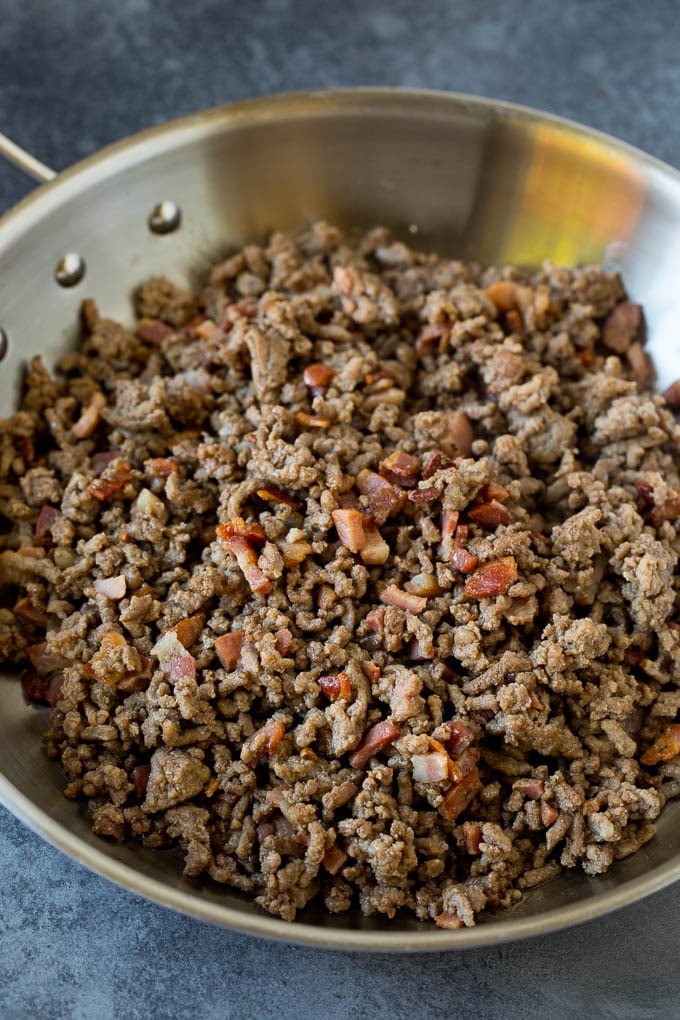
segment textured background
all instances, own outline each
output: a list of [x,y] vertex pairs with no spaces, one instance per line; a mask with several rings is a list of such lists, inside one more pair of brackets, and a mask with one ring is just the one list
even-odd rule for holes
[[[351,0],[336,5],[317,0],[253,0],[248,4],[202,0],[179,6],[147,0],[20,0],[0,0],[0,128],[57,170],[131,132],[193,110],[257,94],[301,88],[367,84],[429,87],[466,91],[525,103],[588,123],[680,166],[680,17],[675,0],[640,2],[525,0],[395,0],[391,3]],[[82,1018],[92,1020],[145,1017],[286,1018],[404,1017],[548,1018],[610,1017],[625,1020],[679,1016],[680,885],[640,904],[571,931],[523,943],[461,954],[397,957],[322,952],[257,941],[178,916],[140,900],[85,871],[39,840],[0,807],[0,1018]],[[0,163],[0,213],[28,193],[32,185],[21,173]]]

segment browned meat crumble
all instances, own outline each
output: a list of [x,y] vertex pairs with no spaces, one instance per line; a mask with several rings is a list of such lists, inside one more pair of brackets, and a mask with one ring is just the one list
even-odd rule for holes
[[602,269],[490,270],[412,251],[378,227],[353,246],[333,226],[318,224],[293,239],[275,233],[266,246],[250,245],[214,268],[206,289],[194,297],[164,279],[147,282],[137,294],[138,325],[131,333],[85,301],[83,342],[53,377],[36,357],[30,365],[21,410],[0,424],[0,510],[7,523],[0,540],[0,658],[24,665],[27,696],[54,707],[46,745],[67,773],[66,795],[86,802],[96,834],[186,851],[185,873],[241,889],[273,914],[289,920],[316,896],[334,913],[358,904],[367,915],[407,909],[448,929],[472,924],[478,911],[514,904],[525,891],[575,865],[596,875],[649,840],[662,805],[680,788],[678,571],[680,490],[676,386],[664,398],[651,393],[642,311]]

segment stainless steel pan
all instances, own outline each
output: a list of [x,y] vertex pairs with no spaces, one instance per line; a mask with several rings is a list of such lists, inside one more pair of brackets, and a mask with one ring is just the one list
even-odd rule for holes
[[[0,415],[14,407],[23,363],[38,352],[50,363],[73,341],[82,297],[95,295],[104,315],[131,320],[130,291],[145,277],[162,272],[187,283],[220,254],[274,228],[288,230],[320,216],[350,227],[383,222],[419,245],[487,262],[604,261],[621,268],[632,296],[645,304],[651,347],[662,384],[680,376],[680,173],[637,150],[571,123],[503,103],[447,94],[386,90],[297,94],[250,101],[201,113],[143,133],[111,147],[57,176],[0,220],[0,324],[7,348],[0,367]],[[243,931],[322,946],[382,950],[425,950],[478,946],[546,932],[596,916],[632,902],[680,877],[680,802],[664,811],[657,836],[638,853],[595,880],[572,873],[529,893],[517,909],[484,919],[476,928],[447,933],[409,920],[390,921],[310,911],[292,926],[269,917],[235,893],[207,884],[186,882],[177,858],[130,847],[109,845],[94,837],[78,807],[62,798],[58,770],[44,757],[39,740],[45,716],[25,706],[15,677],[0,677],[0,800],[34,830],[75,859],[126,888],[181,911]],[[35,160],[28,169],[45,179],[52,173]],[[25,164],[31,159],[15,149],[12,156]]]

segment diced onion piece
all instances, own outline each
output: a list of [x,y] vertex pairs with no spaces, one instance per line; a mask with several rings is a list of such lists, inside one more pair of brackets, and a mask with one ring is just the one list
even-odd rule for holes
[[284,542],[278,547],[285,567],[290,568],[297,566],[313,553],[313,548],[307,541],[299,541],[297,542]]
[[101,579],[95,579],[94,584],[94,588],[98,593],[103,595],[112,600],[120,600],[126,595],[126,580],[125,575],[121,574],[111,578]]
[[426,598],[437,596],[440,592],[439,585],[435,574],[431,573],[417,573],[405,583],[404,587],[409,593]]
[[370,526],[365,529],[365,541],[360,553],[361,558],[364,563],[368,565],[380,565],[385,563],[389,557],[390,553],[390,547],[384,540],[375,526]]
[[94,431],[100,419],[100,412],[106,405],[106,397],[101,393],[96,393],[89,404],[84,408],[79,418],[73,425],[71,429],[72,434],[77,438],[82,439],[89,437]]
[[186,654],[186,650],[174,631],[170,630],[164,633],[157,641],[151,650],[151,654],[157,658],[162,667],[173,657],[180,657]]
[[160,499],[148,489],[143,488],[140,492],[131,510],[131,516],[134,518],[138,517],[146,519],[153,518],[164,523],[168,520],[168,512],[167,508],[161,499]]

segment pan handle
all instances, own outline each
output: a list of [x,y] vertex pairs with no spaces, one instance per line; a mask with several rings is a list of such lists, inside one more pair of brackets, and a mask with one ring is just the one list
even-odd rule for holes
[[0,154],[31,176],[41,184],[51,180],[57,176],[56,172],[16,144],[0,131]]

